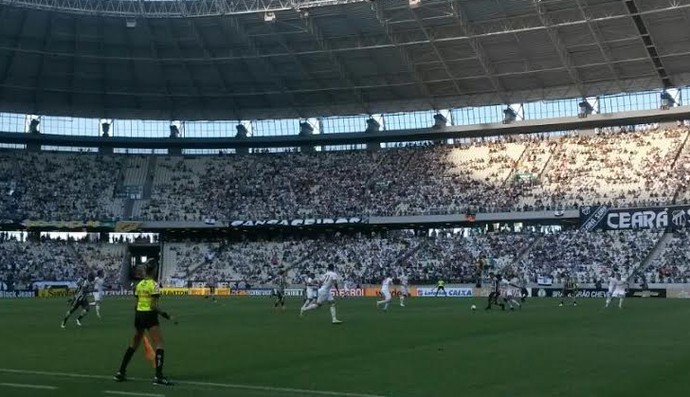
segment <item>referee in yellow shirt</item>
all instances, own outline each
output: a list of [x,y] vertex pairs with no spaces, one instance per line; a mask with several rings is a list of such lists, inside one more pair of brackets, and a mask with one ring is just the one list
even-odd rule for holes
[[435,296],[438,296],[439,292],[443,291],[444,296],[448,297],[445,289],[445,282],[441,279],[439,279],[437,283],[437,287]]
[[153,380],[153,385],[173,385],[163,376],[164,354],[164,344],[163,337],[158,318],[159,315],[167,319],[173,318],[165,312],[160,310],[158,303],[160,295],[160,286],[155,280],[158,267],[155,261],[151,260],[146,263],[146,274],[145,278],[138,282],[135,289],[135,295],[137,300],[134,325],[135,327],[135,333],[123,357],[119,371],[114,376],[114,380],[118,382],[126,381],[126,369],[133,355],[139,346],[147,330],[152,339],[155,347],[155,377]]

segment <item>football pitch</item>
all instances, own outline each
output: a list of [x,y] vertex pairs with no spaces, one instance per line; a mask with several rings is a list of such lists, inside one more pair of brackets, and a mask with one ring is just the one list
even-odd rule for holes
[[[297,312],[302,301],[289,300],[286,312],[273,312],[272,299],[260,297],[221,298],[217,304],[197,297],[164,297],[162,306],[181,320],[177,326],[161,319],[166,340],[165,374],[177,384],[172,387],[151,386],[153,370],[138,351],[129,367],[130,382],[116,383],[111,380],[132,332],[133,298],[112,298],[104,300],[102,321],[91,312],[80,329],[71,319],[66,330],[58,326],[67,307],[64,299],[0,300],[0,396],[231,396],[254,397],[280,396],[387,397],[525,396],[612,396],[680,395],[687,392],[687,374],[690,369],[690,302],[683,300],[649,299],[628,299],[623,310],[613,307],[603,310],[603,300],[582,300],[579,307],[559,307],[553,299],[531,299],[520,312],[483,311],[484,300],[432,298],[410,299],[405,309],[393,304],[387,313],[376,310],[373,298],[346,298],[338,301],[338,316],[345,324],[333,326],[326,306],[298,319]],[[480,307],[475,313],[469,309],[472,303]]]

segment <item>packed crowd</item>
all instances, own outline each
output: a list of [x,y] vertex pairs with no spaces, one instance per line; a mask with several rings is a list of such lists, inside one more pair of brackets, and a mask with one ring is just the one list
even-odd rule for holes
[[[676,246],[670,245],[663,265],[653,264],[645,271],[641,266],[663,233],[652,231],[621,231],[588,233],[566,230],[555,233],[515,233],[501,232],[464,235],[450,232],[435,232],[430,236],[418,236],[411,232],[402,231],[368,235],[338,235],[327,238],[292,240],[273,242],[177,243],[170,245],[167,249],[178,252],[176,257],[167,257],[168,277],[197,281],[238,281],[252,285],[270,285],[281,270],[286,270],[291,284],[301,284],[308,273],[322,274],[330,263],[335,264],[347,285],[376,284],[386,276],[407,275],[412,282],[429,284],[441,279],[451,282],[473,283],[490,271],[515,274],[533,284],[546,278],[557,284],[561,283],[565,274],[574,275],[580,284],[605,283],[614,270],[639,281],[643,274],[649,283],[665,280],[669,282],[685,282],[679,275],[686,271]],[[477,266],[479,259],[485,257],[488,266],[480,270]],[[676,269],[673,278],[666,276],[668,269]],[[681,246],[687,240],[679,240],[676,245]]]
[[112,220],[122,216],[122,201],[114,198],[114,189],[121,175],[122,157],[89,154],[31,153],[16,151],[0,151],[0,215],[2,219],[25,220],[59,220],[63,221]]
[[[464,213],[470,209],[482,212],[574,208],[582,204],[654,205],[690,199],[688,191],[690,150],[687,146],[688,127],[661,128],[656,124],[642,129],[615,129],[547,137],[530,136],[467,140],[451,145],[420,145],[372,151],[261,154],[188,157],[161,156],[155,159],[133,156],[108,156],[86,153],[29,153],[14,151],[0,151],[0,214],[3,219],[79,220],[111,220],[125,216],[141,220],[237,220],[440,213]],[[127,189],[138,192],[128,211],[121,193]]]
[[123,262],[126,246],[117,244],[106,244],[44,239],[33,241],[9,238],[3,233],[0,237],[0,282],[4,284],[3,288],[20,290],[25,289],[33,289],[33,283],[39,281],[75,281],[90,274],[103,272],[106,288],[121,288],[120,270]]
[[518,273],[522,275],[529,280],[535,281],[540,276],[545,276],[557,283],[561,282],[565,273],[575,277],[579,283],[585,283],[594,284],[598,282],[605,284],[607,279],[615,271],[620,272],[625,278],[633,276],[640,271],[640,267],[663,234],[663,231],[637,230],[601,232],[588,233],[576,230],[543,235],[537,238],[530,249],[517,265]]
[[690,232],[687,230],[680,230],[673,233],[661,254],[640,272],[648,283],[686,283],[690,282],[690,253],[687,248],[690,244]]
[[[643,267],[643,263],[664,233],[660,231],[620,231],[587,233],[573,230],[565,230],[551,233],[524,232],[458,233],[438,231],[422,236],[410,231],[396,231],[383,234],[350,234],[259,241],[173,242],[163,244],[163,268],[161,279],[165,284],[174,285],[175,280],[194,281],[230,281],[235,285],[272,286],[280,271],[286,271],[289,284],[301,285],[308,273],[322,274],[330,263],[335,263],[347,286],[379,283],[384,277],[406,274],[413,283],[432,284],[441,279],[451,282],[474,283],[490,271],[515,274],[532,284],[547,279],[559,285],[565,273],[574,276],[580,284],[605,284],[608,277],[616,270],[636,283],[687,283],[690,279],[689,256],[684,248],[690,241],[690,232],[677,232],[671,236],[658,256]],[[16,289],[30,288],[33,281],[74,281],[90,273],[104,272],[107,288],[121,288],[121,272],[126,251],[126,245],[43,239],[39,241],[22,241],[0,235],[0,282]],[[478,268],[480,258],[486,258],[486,268]]]

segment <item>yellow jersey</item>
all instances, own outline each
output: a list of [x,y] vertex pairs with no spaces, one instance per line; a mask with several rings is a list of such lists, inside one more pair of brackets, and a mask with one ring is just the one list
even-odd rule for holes
[[154,310],[153,303],[154,298],[160,296],[160,287],[157,282],[151,279],[142,279],[136,286],[135,290],[135,294],[137,298],[137,311],[144,312],[149,312]]
[[445,284],[443,280],[439,280],[438,283],[438,287],[444,287],[444,283]]

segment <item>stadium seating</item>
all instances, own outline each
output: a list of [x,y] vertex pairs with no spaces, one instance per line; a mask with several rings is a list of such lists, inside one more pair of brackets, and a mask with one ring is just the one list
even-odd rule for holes
[[655,259],[646,267],[641,272],[648,283],[687,283],[690,279],[690,254],[687,248],[690,243],[690,233],[686,230],[674,232],[670,240],[666,245],[660,256]]
[[[116,155],[106,156],[88,153],[28,153],[9,151],[0,152],[0,188],[6,193],[0,195],[0,211],[5,218],[52,220],[107,220],[125,217],[137,220],[242,220],[313,217],[463,213],[472,207],[485,212],[575,208],[581,204],[656,205],[690,200],[688,189],[690,151],[687,146],[688,128],[647,126],[633,131],[618,129],[550,137],[529,137],[474,140],[444,146],[416,145],[372,152],[368,151],[264,154],[187,157],[179,156],[148,157]],[[123,194],[129,187],[143,194],[141,199]]]
[[565,271],[575,276],[580,283],[595,283],[599,281],[605,281],[615,269],[627,277],[635,273],[662,235],[664,231],[634,230],[623,231],[597,232],[589,233],[578,231],[565,231],[553,234],[547,234],[537,238],[528,252],[518,265],[519,273],[524,274],[528,280],[535,280],[539,276],[549,276],[556,282],[560,282]]

